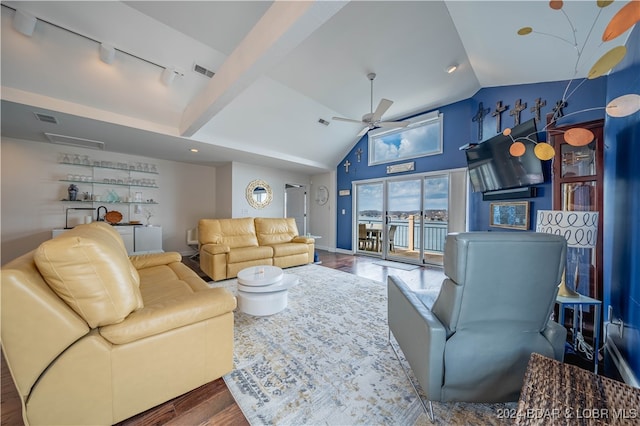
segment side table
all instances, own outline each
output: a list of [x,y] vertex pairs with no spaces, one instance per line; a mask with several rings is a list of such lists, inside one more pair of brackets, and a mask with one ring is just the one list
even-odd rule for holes
[[[565,312],[565,308],[569,308],[573,309],[573,327],[577,332],[578,326],[578,309],[584,307],[588,308],[593,307],[594,311],[594,321],[593,326],[594,340],[593,338],[594,346],[593,356],[594,368],[594,373],[598,373],[598,353],[599,345],[600,323],[602,301],[582,295],[578,297],[569,297],[557,296],[556,303],[559,307],[558,323],[564,326]],[[573,337],[573,343],[575,349],[577,341],[576,334],[574,330]]]

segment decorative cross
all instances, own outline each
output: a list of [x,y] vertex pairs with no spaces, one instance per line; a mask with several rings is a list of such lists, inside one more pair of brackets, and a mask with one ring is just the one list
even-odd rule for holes
[[530,108],[530,111],[535,114],[535,118],[538,123],[541,119],[541,115],[540,111],[542,107],[546,106],[546,100],[542,101],[541,102],[541,98],[537,98],[535,101],[535,105]]
[[343,165],[345,167],[345,171],[348,175],[349,171],[349,167],[351,164],[347,159]]
[[557,101],[553,109],[552,108],[553,113],[552,120],[550,121],[554,122],[556,121],[563,116],[564,116],[564,112],[561,110],[564,108],[568,105],[566,101],[561,99]]
[[509,114],[514,117],[514,126],[516,126],[520,124],[520,114],[525,108],[526,110],[526,103],[522,104],[520,99],[518,99],[515,104],[514,109],[510,110]]
[[357,160],[359,163],[361,160],[361,156],[363,152],[364,151],[360,148],[359,148],[356,150]]
[[478,106],[478,110],[476,114],[472,119],[473,122],[478,122],[478,140],[480,141],[482,140],[483,132],[483,120],[485,116],[489,113],[490,109],[491,108],[484,109],[483,104],[481,101]]
[[501,115],[508,107],[507,105],[503,106],[502,101],[498,101],[496,104],[496,108],[494,112],[493,111],[492,116],[496,117],[496,133],[500,133],[502,131],[501,128]]

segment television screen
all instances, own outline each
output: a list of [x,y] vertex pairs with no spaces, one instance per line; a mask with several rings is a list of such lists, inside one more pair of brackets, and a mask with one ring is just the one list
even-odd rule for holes
[[[536,157],[534,153],[535,144],[538,140],[534,118],[513,128],[511,136],[524,144],[526,148],[525,155],[518,157],[512,156],[509,151],[512,140],[509,136],[504,136],[502,133],[481,143],[474,147],[466,150],[466,154],[471,184],[473,192],[482,192],[528,186],[543,183],[544,178],[541,160]],[[518,139],[527,137],[529,139]]]

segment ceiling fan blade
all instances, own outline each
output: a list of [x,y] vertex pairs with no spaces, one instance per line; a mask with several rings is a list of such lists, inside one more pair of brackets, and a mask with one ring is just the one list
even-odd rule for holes
[[340,121],[348,122],[353,123],[362,124],[363,122],[359,120],[348,119],[346,118],[336,117],[332,117],[333,120]]
[[389,108],[393,103],[393,101],[386,99],[382,98],[384,99],[381,99],[372,117],[372,122],[375,122],[380,120],[382,116]]
[[357,137],[361,137],[365,135],[370,129],[370,127],[369,126],[365,126],[357,135]]
[[387,128],[394,128],[407,127],[410,123],[410,121],[397,121],[391,122],[393,121],[390,121],[386,122],[380,122],[376,123],[377,126]]

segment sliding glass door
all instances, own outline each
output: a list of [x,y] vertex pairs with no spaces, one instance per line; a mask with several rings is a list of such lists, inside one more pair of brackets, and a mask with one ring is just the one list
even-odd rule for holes
[[387,182],[386,238],[385,252],[386,258],[417,263],[421,262],[422,232],[421,234],[423,203],[422,205],[423,178],[416,179],[392,180]]
[[354,244],[358,253],[376,256],[386,259],[410,263],[442,265],[445,239],[448,232],[466,231],[467,179],[465,169],[448,171],[401,178],[390,178],[354,184],[354,189],[357,214],[354,221]]
[[383,202],[384,182],[380,181],[376,182],[372,182],[357,184],[354,191],[357,199],[355,220],[356,240],[354,245],[359,253],[377,256],[381,256],[383,225],[383,217],[384,207]]

